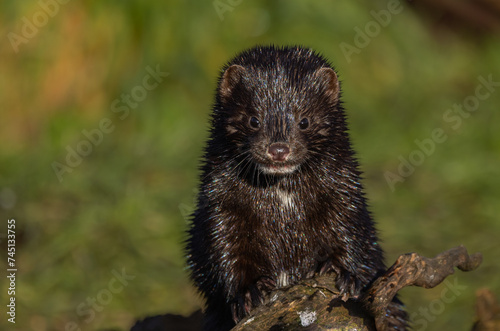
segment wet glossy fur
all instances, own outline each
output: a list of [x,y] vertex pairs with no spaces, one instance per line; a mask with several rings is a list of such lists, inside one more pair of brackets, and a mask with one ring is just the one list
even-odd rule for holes
[[[206,300],[206,330],[229,330],[255,306],[261,303],[266,294],[273,288],[286,286],[320,272],[334,272],[338,275],[337,282],[342,292],[356,295],[380,272],[384,270],[383,256],[362,190],[358,165],[351,147],[340,97],[340,88],[337,77],[328,62],[311,50],[298,47],[283,48],[257,47],[238,55],[224,67],[219,80],[212,117],[211,132],[205,151],[202,167],[200,192],[187,243],[188,261],[192,278]],[[269,150],[272,144],[283,144],[289,151],[285,161],[274,162]]]

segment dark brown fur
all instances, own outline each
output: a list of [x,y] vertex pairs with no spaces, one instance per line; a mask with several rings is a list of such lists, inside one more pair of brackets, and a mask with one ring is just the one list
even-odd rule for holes
[[[229,330],[255,306],[260,304],[267,293],[274,288],[286,286],[319,273],[336,272],[339,289],[346,294],[356,295],[380,273],[385,270],[382,250],[379,244],[373,222],[368,211],[360,180],[360,173],[348,136],[343,107],[340,100],[340,86],[336,74],[328,62],[311,50],[298,47],[279,48],[271,47],[256,47],[237,56],[224,67],[219,82],[212,117],[211,134],[205,150],[197,208],[194,214],[187,245],[189,265],[192,279],[206,299],[206,330]],[[404,317],[403,311],[399,308],[395,317]],[[404,330],[404,320],[395,319],[399,321],[399,328]]]

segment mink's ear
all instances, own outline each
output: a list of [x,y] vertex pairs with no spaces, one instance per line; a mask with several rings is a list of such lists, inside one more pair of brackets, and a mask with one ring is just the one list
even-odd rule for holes
[[241,80],[245,72],[245,68],[239,65],[232,65],[226,69],[221,79],[219,87],[219,93],[223,102],[225,102],[230,98],[234,91],[234,90]]
[[316,71],[316,76],[318,80],[319,86],[325,91],[325,95],[330,99],[332,103],[337,103],[339,98],[340,87],[337,75],[334,70],[328,67],[324,67]]

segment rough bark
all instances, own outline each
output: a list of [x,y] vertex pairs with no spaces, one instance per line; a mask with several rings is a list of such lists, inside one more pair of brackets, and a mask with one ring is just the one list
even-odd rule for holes
[[448,276],[454,273],[455,266],[462,271],[470,271],[476,269],[482,261],[482,255],[479,253],[469,255],[464,246],[459,246],[451,249],[440,254],[433,258],[427,258],[414,253],[402,255],[396,261],[383,276],[379,277],[364,294],[361,300],[375,318],[377,330],[387,330],[387,322],[385,318],[387,308],[398,291],[402,288],[408,286],[417,286],[427,288],[432,288],[439,284]]
[[[342,297],[336,288],[334,275],[325,275],[306,280],[292,287],[274,291],[270,294],[266,303],[252,311],[250,316],[241,321],[232,331],[240,331],[267,330],[271,331],[318,330],[346,330],[355,329],[360,331],[377,330],[388,330],[385,311],[400,288],[408,286],[417,286],[427,288],[435,287],[454,271],[455,267],[463,271],[475,270],[483,260],[480,253],[469,255],[463,245],[444,252],[433,258],[427,258],[414,253],[404,254],[358,298]],[[170,314],[152,317],[137,322],[131,330],[166,331],[173,330],[200,331],[202,315],[199,311],[189,317],[182,317]],[[482,331],[499,330],[500,316],[500,308],[491,292],[478,292],[477,321],[472,331]]]
[[271,293],[269,302],[253,311],[251,316],[240,322],[233,330],[238,331],[261,330],[344,330],[348,329],[367,330],[388,330],[386,317],[385,313],[389,304],[400,289],[407,286],[418,286],[426,288],[432,288],[439,284],[448,276],[454,273],[455,267],[463,271],[470,271],[476,269],[482,261],[482,256],[478,253],[469,256],[464,246],[459,246],[442,253],[434,258],[427,258],[414,253],[401,255],[393,266],[389,268],[385,274],[378,278],[366,292],[359,298],[348,298],[345,302],[335,287],[334,277],[322,276],[306,281],[285,290],[279,290]]

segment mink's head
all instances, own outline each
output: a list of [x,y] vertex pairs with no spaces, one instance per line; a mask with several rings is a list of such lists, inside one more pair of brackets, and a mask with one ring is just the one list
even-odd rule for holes
[[262,173],[269,175],[285,175],[327,164],[335,166],[336,159],[349,156],[350,151],[343,112],[340,100],[340,85],[336,74],[327,61],[311,50],[298,47],[281,48],[269,47],[257,47],[239,55],[227,64],[219,80],[216,103],[213,118],[213,132],[218,137],[215,149],[227,153],[240,164],[246,165],[251,164]]

